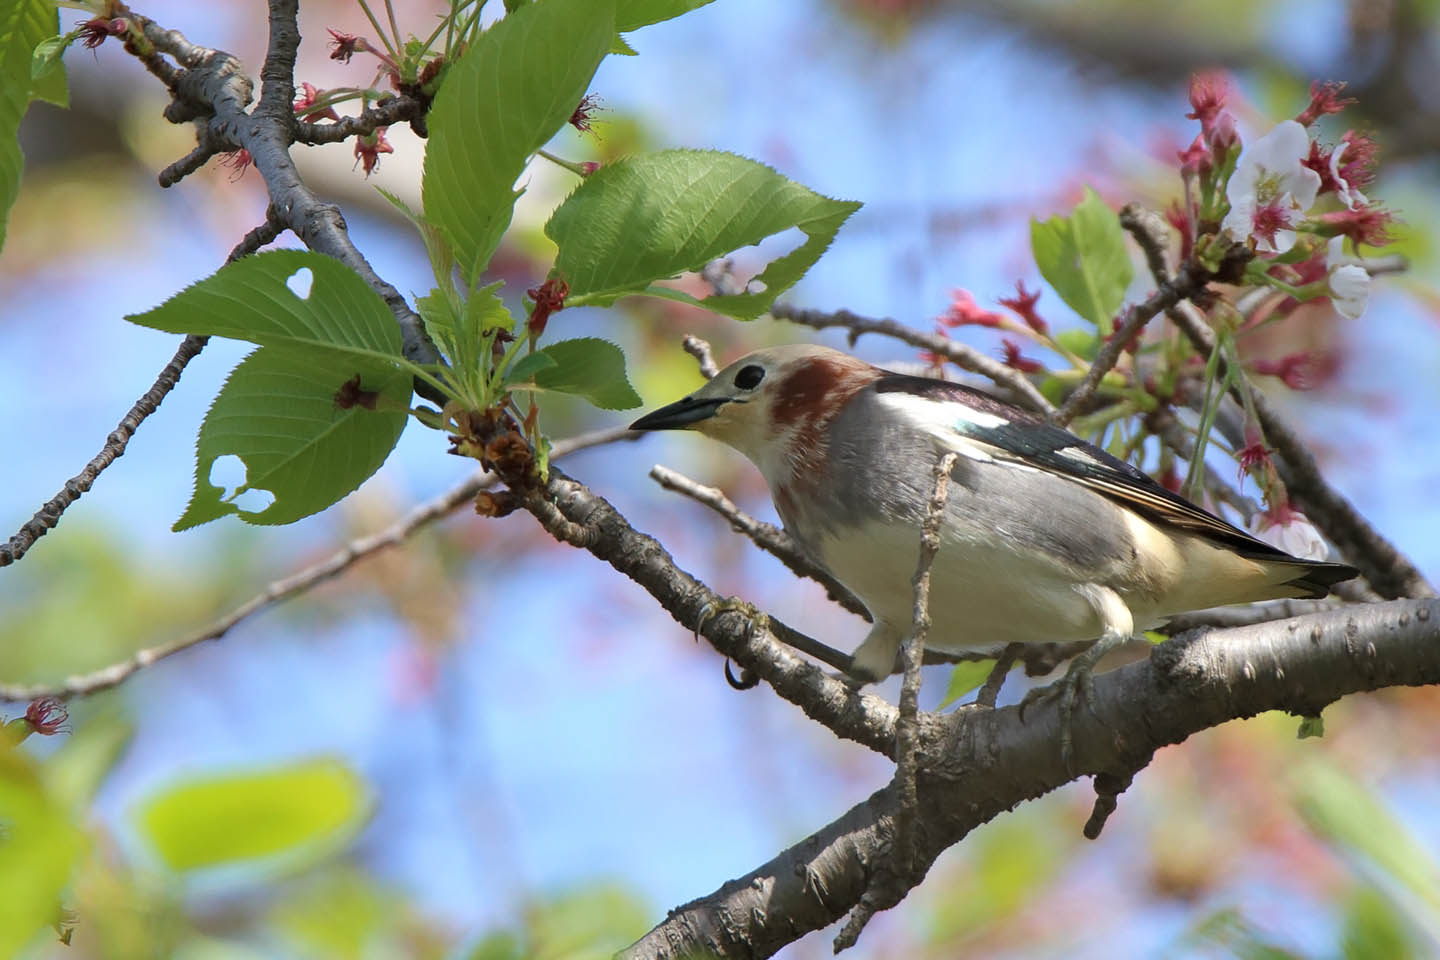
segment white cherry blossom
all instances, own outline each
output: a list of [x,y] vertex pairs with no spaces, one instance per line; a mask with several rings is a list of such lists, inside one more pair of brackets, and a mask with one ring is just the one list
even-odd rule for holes
[[1245,148],[1229,181],[1226,193],[1231,209],[1222,222],[1222,231],[1233,240],[1246,243],[1253,239],[1256,251],[1282,254],[1293,247],[1296,239],[1294,227],[1314,203],[1321,184],[1320,175],[1302,164],[1309,151],[1309,137],[1304,127],[1293,119],[1281,123],[1268,133]]

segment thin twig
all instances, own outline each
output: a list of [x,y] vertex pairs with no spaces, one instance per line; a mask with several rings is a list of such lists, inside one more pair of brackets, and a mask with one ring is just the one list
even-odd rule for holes
[[952,452],[939,458],[934,469],[934,484],[921,532],[919,557],[912,584],[914,598],[911,629],[900,648],[904,669],[896,726],[896,771],[892,784],[898,800],[894,818],[893,862],[877,866],[872,872],[865,891],[832,944],[836,953],[852,946],[875,913],[900,901],[919,879],[921,858],[916,837],[916,822],[919,815],[917,776],[920,733],[918,701],[923,653],[931,622],[929,607],[931,569],[938,550],[951,470],[958,455]]
[[1201,293],[1212,278],[1212,274],[1197,264],[1189,262],[1183,265],[1178,277],[1171,279],[1165,266],[1162,241],[1155,236],[1157,218],[1150,216],[1137,204],[1129,204],[1119,213],[1120,222],[1137,237],[1157,284],[1155,292],[1142,303],[1130,309],[1124,323],[1102,346],[1079,384],[1052,419],[1055,424],[1065,426],[1085,408],[1105,375],[1115,366],[1124,350],[1156,316],[1169,311],[1180,302]]
[[[91,672],[71,676],[55,684],[0,684],[0,700],[28,700],[40,696],[83,697],[115,686],[142,669],[203,642],[219,638],[248,617],[343,573],[357,562],[385,548],[401,543],[419,530],[475,498],[476,494],[495,485],[498,479],[481,470],[447,492],[412,509],[406,516],[375,534],[353,540],[326,559],[269,584],[265,589],[200,631],[138,651],[125,660]],[[598,431],[555,443],[551,456],[556,459],[593,446],[635,439],[639,435],[623,428]]]
[[877,333],[944,357],[961,367],[984,376],[1009,389],[1023,405],[1047,415],[1054,414],[1055,408],[1022,373],[964,344],[942,337],[915,330],[888,318],[879,319],[863,317],[846,310],[830,313],[814,310],[803,310],[788,304],[775,304],[771,309],[772,316],[817,329],[841,327],[850,331],[849,340],[852,347],[862,334]]
[[1014,664],[1022,655],[1026,645],[1019,643],[1010,643],[997,655],[995,663],[989,675],[977,694],[974,704],[986,708],[994,708],[1003,683]]
[[[185,337],[170,360],[160,372],[148,390],[139,398],[107,437],[101,449],[80,472],[68,480],[57,494],[43,505],[0,549],[0,568],[20,560],[34,543],[57,525],[63,513],[92,487],[99,475],[124,453],[130,439],[143,421],[153,413],[176,384],[187,364],[202,351],[209,338],[191,335]],[[228,256],[227,262],[233,262],[275,239],[284,227],[268,211],[266,221],[247,233]]]
[[713,510],[726,519],[734,530],[746,536],[761,549],[773,555],[798,576],[811,579],[825,587],[828,598],[848,611],[870,621],[870,616],[864,605],[846,588],[821,567],[808,559],[787,533],[771,524],[757,520],[743,511],[719,489],[704,485],[661,465],[655,465],[648,475],[664,489],[684,495]]

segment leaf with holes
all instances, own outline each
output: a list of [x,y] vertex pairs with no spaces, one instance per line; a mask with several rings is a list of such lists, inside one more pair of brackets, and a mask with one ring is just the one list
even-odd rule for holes
[[403,366],[400,331],[389,308],[358,274],[336,259],[320,254],[297,250],[279,250],[242,258],[182,291],[157,308],[125,318],[136,324],[175,333],[222,336],[266,346],[317,354],[343,354],[355,361],[367,360]]
[[1122,305],[1134,272],[1118,217],[1093,189],[1086,187],[1083,199],[1068,218],[1053,216],[1045,222],[1031,219],[1032,253],[1044,278],[1073,310],[1098,328],[1104,337],[1113,332],[1114,317]]
[[337,759],[319,759],[270,770],[223,774],[187,780],[163,790],[146,800],[136,813],[140,833],[168,868],[180,871],[280,857],[297,866],[312,862],[352,838],[369,815],[371,803],[366,785],[359,775]]
[[[555,270],[569,285],[567,305],[608,304],[625,295],[644,293],[695,304],[742,319],[752,319],[767,311],[777,295],[795,283],[829,245],[841,225],[861,204],[825,198],[756,161],[728,153],[692,150],[672,150],[623,159],[594,172],[556,209],[544,231],[559,247]],[[795,227],[807,236],[799,247],[771,262],[751,283],[759,289],[741,294],[716,295],[700,300],[675,289],[652,286],[655,281],[698,270],[713,259]]]
[[[58,33],[59,19],[54,3],[49,0],[8,0],[0,5],[0,249],[4,245],[8,215],[18,193],[23,167],[23,157],[17,138],[19,126],[31,100],[37,98],[54,101],[58,95],[53,72],[32,81],[32,70],[36,48],[44,41]],[[59,78],[63,85],[63,71]]]
[[614,0],[549,0],[520,7],[483,33],[448,71],[428,116],[429,129],[422,190],[425,218],[443,232],[458,262],[466,286],[470,288],[487,265],[511,219],[518,192],[513,188],[530,157],[556,134],[575,111],[616,34]]
[[[408,372],[384,362],[335,352],[299,351],[265,346],[245,359],[230,375],[202,423],[196,449],[195,489],[190,503],[173,528],[176,532],[235,513],[248,523],[267,525],[290,523],[327,508],[357,488],[384,463],[406,425],[412,381]],[[239,456],[246,469],[246,480],[229,494],[209,480],[217,458]],[[267,490],[275,499],[262,510],[244,510],[235,499],[249,490]]]
[[[642,401],[627,379],[624,354],[617,345],[599,338],[577,338],[556,342],[517,362],[510,372],[510,379],[533,376],[534,384],[543,390],[582,396],[598,407],[617,410],[638,407]],[[523,385],[514,383],[512,389],[524,389]],[[549,363],[534,358],[544,357]]]

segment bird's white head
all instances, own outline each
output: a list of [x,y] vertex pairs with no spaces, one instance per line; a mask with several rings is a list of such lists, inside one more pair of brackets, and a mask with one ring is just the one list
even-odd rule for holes
[[803,468],[825,449],[824,429],[836,413],[855,393],[882,375],[877,368],[839,351],[815,345],[796,344],[769,348],[751,353],[732,363],[694,393],[644,416],[630,426],[635,430],[691,429],[726,443],[747,456],[772,483]]

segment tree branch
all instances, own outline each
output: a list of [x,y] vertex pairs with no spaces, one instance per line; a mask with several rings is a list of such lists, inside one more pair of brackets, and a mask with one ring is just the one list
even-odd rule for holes
[[[196,126],[199,148],[186,158],[190,162],[208,150],[246,149],[266,186],[271,206],[284,224],[312,250],[334,257],[354,269],[390,308],[402,332],[402,352],[407,359],[420,364],[439,364],[441,357],[416,314],[393,286],[381,278],[351,241],[343,218],[337,206],[322,201],[301,179],[288,152],[298,132],[293,114],[293,66],[298,34],[294,28],[295,0],[270,0],[270,43],[262,73],[262,102],[253,113],[247,112],[253,88],[238,59],[227,53],[190,44],[179,32],[163,29],[149,19],[126,10],[125,14],[138,24],[155,51],[130,50],[164,81],[175,99],[166,111],[166,118],[178,123],[200,118]],[[416,391],[431,400],[443,400],[433,389],[420,382]],[[183,69],[166,66],[159,53],[174,55]],[[175,181],[162,179],[163,187]]]
[[[1075,756],[1079,770],[1112,776],[1105,794],[1113,798],[1129,772],[1141,768],[1155,750],[1222,723],[1274,709],[1312,716],[1341,696],[1388,686],[1440,684],[1440,600],[1401,600],[1228,630],[1192,633],[1157,647],[1151,657],[1097,677],[1094,710],[1075,714]],[[620,957],[658,960],[698,953],[721,956],[766,957],[809,932],[833,924],[860,900],[880,859],[893,841],[900,801],[893,783],[757,869],[676,910]],[[1016,706],[922,717],[919,850],[921,870],[975,828],[1023,801],[1052,791],[1070,780],[1059,757],[1059,720],[1053,699],[1032,707],[1022,724]]]
[[[326,559],[272,583],[255,596],[200,631],[138,651],[125,660],[91,672],[75,675],[53,684],[0,684],[0,700],[27,700],[42,696],[74,697],[88,695],[116,686],[142,669],[203,642],[219,638],[248,617],[337,576],[361,560],[388,547],[399,544],[418,531],[474,499],[477,493],[495,486],[497,478],[493,475],[479,470],[467,480],[435,498],[412,509],[405,517],[375,534],[353,540]],[[636,439],[639,435],[622,428],[599,431],[556,442],[551,455],[556,459],[593,446]]]
[[713,510],[728,521],[732,529],[746,536],[761,549],[777,558],[797,576],[813,580],[825,588],[828,598],[848,611],[870,621],[870,615],[862,603],[846,588],[821,567],[809,560],[786,532],[774,525],[757,520],[743,511],[718,488],[703,485],[675,471],[658,464],[651,468],[649,476],[664,489],[681,494]]
[[[701,632],[717,651],[772,685],[778,694],[838,735],[892,757],[896,709],[879,698],[862,693],[789,652],[769,629],[754,629],[748,617],[726,605],[725,600],[677,565],[657,539],[636,530],[610,503],[555,467],[543,486],[511,485],[526,507],[555,538],[587,550],[645,589],[677,622],[689,629],[701,622]],[[713,616],[701,617],[710,609],[722,610]]]
[[[201,352],[209,338],[191,335],[184,338],[169,362],[159,373],[149,389],[138,399],[107,438],[101,449],[78,474],[67,480],[62,489],[39,509],[0,549],[0,568],[20,560],[33,544],[57,525],[63,513],[92,487],[99,475],[124,453],[130,439],[143,421],[151,415],[175,386],[188,363]],[[227,257],[227,262],[233,262],[275,239],[284,227],[269,211],[265,222],[248,232]]]
[[962,343],[913,329],[888,318],[878,319],[863,317],[846,310],[827,313],[822,311],[801,309],[787,303],[773,305],[770,312],[774,317],[818,329],[841,327],[849,330],[849,341],[852,347],[862,334],[877,333],[944,357],[962,368],[986,377],[1011,391],[1021,404],[1049,416],[1055,414],[1055,408],[1022,373]]

